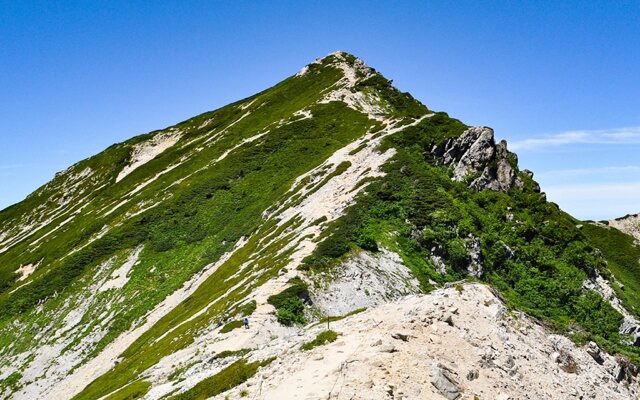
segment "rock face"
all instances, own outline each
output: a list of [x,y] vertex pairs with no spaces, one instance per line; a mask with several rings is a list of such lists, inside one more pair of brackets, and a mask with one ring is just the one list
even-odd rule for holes
[[470,187],[476,190],[490,190],[507,192],[514,187],[523,188],[523,181],[518,177],[516,168],[517,162],[517,156],[507,150],[507,144],[504,140],[496,144],[493,129],[486,127],[470,127],[460,137],[450,139],[442,145],[434,147],[432,154],[440,159],[442,164],[453,167],[453,174],[452,179],[456,181],[463,181],[472,176]]
[[624,217],[609,221],[609,225],[629,235],[633,236],[636,240],[636,242],[640,244],[640,214],[635,214],[633,215],[628,215]]
[[317,288],[312,295],[313,304],[324,314],[333,316],[342,315],[354,310],[365,307],[370,307],[400,298],[408,294],[415,294],[420,292],[419,283],[403,263],[399,255],[382,248],[379,253],[360,252],[344,262],[332,274],[317,274],[313,279]]
[[598,293],[616,309],[624,318],[619,330],[620,334],[632,337],[632,344],[636,346],[640,346],[640,323],[623,305],[621,301],[616,294],[610,282],[597,273],[595,277],[587,279],[583,282],[583,288],[596,291]]

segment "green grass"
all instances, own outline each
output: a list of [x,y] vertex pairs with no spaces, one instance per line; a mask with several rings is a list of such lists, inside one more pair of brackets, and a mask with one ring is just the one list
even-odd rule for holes
[[338,333],[332,330],[328,330],[320,333],[316,336],[316,338],[309,342],[303,343],[300,350],[306,351],[310,350],[316,347],[324,345],[328,343],[334,342],[338,337]]
[[[146,246],[126,286],[117,292],[121,301],[114,308],[117,312],[106,336],[94,350],[95,354],[203,267],[216,261],[243,236],[272,234],[275,221],[263,222],[262,213],[288,191],[295,178],[322,163],[329,155],[367,132],[373,122],[339,102],[314,106],[323,89],[330,86],[342,76],[338,69],[314,66],[309,76],[291,78],[253,97],[178,124],[184,133],[181,141],[116,184],[112,181],[127,160],[132,145],[148,138],[144,135],[107,149],[103,154],[80,163],[76,169],[92,166],[101,171],[101,180],[86,186],[87,190],[106,182],[111,183],[91,194],[83,213],[46,238],[36,250],[30,249],[28,240],[0,256],[0,275],[4,271],[7,283],[0,295],[0,345],[14,344],[16,350],[37,348],[32,336],[23,333],[26,327],[61,323],[68,309],[61,306],[69,299],[80,299],[79,295],[85,293],[98,264],[115,254],[123,256],[142,243]],[[293,237],[287,236],[265,249],[254,240],[224,265],[187,301],[163,319],[125,353],[123,361],[112,371],[91,385],[77,398],[97,398],[133,381],[137,374],[165,355],[188,345],[197,329],[226,317],[229,308],[241,314],[250,314],[250,308],[234,309],[251,290],[273,276],[286,264],[288,252],[275,256]],[[23,204],[0,212],[0,220],[14,223],[65,182],[62,174],[54,187],[46,188]],[[42,263],[28,285],[10,295],[9,291],[15,288],[13,272],[20,264],[41,259]],[[252,268],[265,270],[258,280],[227,293],[251,271],[236,275],[239,267],[254,253],[261,253]],[[116,295],[115,290],[98,294],[83,323],[92,324]],[[265,130],[270,132],[258,141],[239,147],[212,168],[209,164],[241,141]],[[191,323],[170,333],[164,341],[149,344],[211,302],[212,307]],[[288,121],[296,110],[311,108],[315,117],[279,125],[281,120]],[[104,226],[112,227],[107,234],[70,256],[70,251],[83,245]],[[249,115],[229,129],[212,145],[203,145],[207,139],[223,130],[249,110]],[[162,199],[161,203],[132,218],[126,216],[126,212],[139,210],[143,201],[151,205]],[[157,175],[185,155],[190,155],[189,161],[162,175]],[[160,176],[134,195],[127,194],[142,181],[155,176]],[[109,215],[104,214],[123,199],[128,201]],[[43,313],[34,313],[33,306],[44,300]],[[247,110],[240,110],[238,105],[255,101]],[[53,228],[47,228],[33,237],[40,238]],[[78,334],[76,340],[90,333],[89,329]],[[207,119],[214,121],[205,127],[199,127]],[[54,220],[54,224],[67,218],[65,214]],[[14,326],[11,322],[17,319],[23,322]]]
[[142,398],[151,388],[151,383],[144,381],[135,381],[122,389],[108,396],[105,400],[133,400]]
[[587,223],[583,225],[582,231],[592,244],[596,247],[601,250],[608,263],[608,267],[611,272],[624,286],[624,291],[613,281],[612,285],[618,295],[623,301],[626,307],[631,309],[637,314],[640,309],[640,247],[635,245],[634,238],[614,228],[609,228]]
[[244,348],[242,349],[233,351],[227,350],[223,351],[219,353],[214,356],[214,359],[221,359],[231,357],[240,357],[245,355],[251,351],[251,349]]
[[292,285],[280,293],[269,297],[267,302],[276,308],[277,321],[284,325],[289,326],[296,324],[300,325],[306,323],[306,319],[304,314],[305,308],[304,299],[308,297],[308,285],[296,276],[288,282]]
[[169,398],[169,400],[196,400],[205,399],[227,391],[243,383],[252,377],[260,367],[268,365],[273,359],[269,359],[261,362],[246,363],[246,360],[239,360],[233,363],[216,374],[200,382],[186,392],[175,395]]
[[242,327],[243,323],[241,320],[235,320],[226,324],[221,328],[220,333],[227,333],[235,329]]
[[364,308],[359,308],[351,311],[343,315],[339,316],[327,316],[321,319],[312,326],[316,326],[321,324],[328,323],[339,321],[348,317],[354,315],[361,313],[367,310],[367,307],[362,307]]

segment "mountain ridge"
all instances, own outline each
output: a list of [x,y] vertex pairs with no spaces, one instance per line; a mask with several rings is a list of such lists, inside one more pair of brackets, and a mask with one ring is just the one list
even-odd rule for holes
[[[312,323],[401,300],[407,295],[427,293],[462,279],[480,279],[498,290],[510,307],[517,307],[583,344],[633,358],[638,356],[620,310],[636,316],[636,298],[621,288],[635,286],[637,278],[628,260],[620,260],[602,243],[604,256],[590,243],[598,237],[547,200],[530,172],[518,169],[516,155],[508,151],[506,142],[496,143],[491,128],[470,127],[442,112],[433,112],[408,94],[397,91],[387,79],[349,53],[336,52],[309,64],[271,89],[164,129],[131,138],[68,168],[22,202],[0,212],[0,397],[98,399],[208,397],[246,391],[265,399],[250,376],[281,364],[282,343],[299,343],[295,336],[315,333]],[[614,389],[634,381],[635,370],[621,361],[592,374],[609,374]],[[245,343],[237,330],[244,315],[251,320],[250,334],[265,336]],[[231,376],[245,376],[231,386],[223,385]],[[597,290],[611,284],[609,297]]]

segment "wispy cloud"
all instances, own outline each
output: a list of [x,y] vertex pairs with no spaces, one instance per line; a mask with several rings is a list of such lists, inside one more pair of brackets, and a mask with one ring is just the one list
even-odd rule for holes
[[634,127],[599,130],[581,130],[564,132],[521,140],[510,142],[509,147],[514,150],[535,150],[574,144],[594,144],[613,145],[640,144],[640,126]]
[[0,170],[5,170],[21,168],[23,166],[20,164],[0,164]]
[[619,174],[636,173],[640,172],[640,165],[630,165],[626,166],[609,166],[590,168],[566,169],[561,169],[545,171],[536,175],[540,178],[563,177],[588,176],[604,174],[608,175],[611,174]]
[[556,202],[566,211],[575,216],[582,219],[613,219],[627,214],[640,212],[640,205],[637,201],[640,197],[640,181],[624,183],[591,183],[568,185],[546,185],[542,188],[547,194],[549,200]]

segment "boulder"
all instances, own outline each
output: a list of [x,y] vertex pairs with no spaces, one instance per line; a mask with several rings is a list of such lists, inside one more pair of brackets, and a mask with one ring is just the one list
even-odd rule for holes
[[597,344],[594,342],[589,342],[586,347],[585,350],[598,364],[602,365],[604,362],[604,360],[602,356],[601,351]]
[[432,367],[431,381],[432,385],[437,389],[440,394],[449,400],[454,400],[460,398],[462,390],[454,377],[454,374],[452,370],[438,363]]

